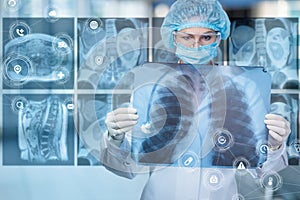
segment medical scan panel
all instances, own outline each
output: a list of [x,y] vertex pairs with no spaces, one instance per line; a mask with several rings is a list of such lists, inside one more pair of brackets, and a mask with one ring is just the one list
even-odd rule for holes
[[68,95],[44,95],[38,94],[18,95],[7,95],[9,94],[3,96],[3,113],[5,117],[3,119],[3,165],[70,165],[74,164],[74,120],[72,114],[72,96]]
[[[106,131],[105,119],[107,113],[113,110],[112,94],[95,94],[91,95],[85,94],[79,94],[78,97],[78,119],[79,124],[78,129],[78,156],[77,154],[78,161],[78,165],[98,165],[100,164],[98,156],[99,154],[99,145],[101,141],[101,138]],[[125,102],[129,102],[130,97],[130,93],[126,94],[114,94],[115,98],[118,97],[125,107]]]
[[296,94],[285,94],[281,93],[277,94],[275,93],[271,95],[271,101],[270,112],[275,114],[279,114],[285,118],[290,122],[291,133],[287,140],[286,145],[287,143],[287,151],[289,160],[289,164],[293,165],[298,164],[299,161],[300,145],[298,138],[298,128],[299,130],[298,124],[299,104],[298,95]]
[[245,19],[232,19],[231,30],[231,35],[229,39],[229,53],[228,51],[230,65],[241,66],[261,66],[266,68],[272,76],[272,89],[298,89],[298,85],[297,50],[298,19],[294,18],[250,18]]
[[3,82],[4,88],[23,88],[27,89],[46,88],[58,89],[62,88],[69,89],[73,88],[74,80],[74,60],[74,18],[60,18],[52,21],[46,18],[3,18]]
[[143,63],[148,59],[147,53],[148,39],[148,19],[144,18],[79,18],[78,21],[79,62],[78,85],[78,89],[109,89],[113,88],[126,71]]

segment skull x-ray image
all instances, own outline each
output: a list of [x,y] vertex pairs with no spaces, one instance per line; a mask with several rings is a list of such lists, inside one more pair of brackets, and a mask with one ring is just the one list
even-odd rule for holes
[[148,58],[147,54],[148,38],[148,20],[143,18],[140,19],[136,18],[78,18],[79,54],[79,68],[78,87],[84,89],[109,89],[113,88],[126,71],[145,62]]
[[73,164],[74,132],[73,119],[71,115],[69,115],[70,105],[70,97],[63,95],[25,95],[21,96],[17,95],[4,95],[4,117],[3,140],[4,140],[3,149],[3,163],[7,165],[68,165]]
[[233,66],[261,66],[266,68],[272,76],[272,89],[298,89],[297,56],[298,19],[292,18],[251,18],[249,19],[233,19],[231,26],[231,35],[229,41],[229,63]]
[[72,19],[62,18],[55,21],[49,21],[44,18],[4,18],[3,21],[3,73],[4,83],[6,88],[14,88],[19,87],[31,89],[32,88],[67,88],[71,89],[73,86],[73,62],[74,20]]
[[[146,63],[140,67],[132,69],[128,74],[132,79],[132,84],[127,87],[132,88],[130,104],[136,109],[139,116],[138,123],[130,133],[131,149],[131,155],[133,159],[142,164],[158,164],[191,167],[211,167],[218,166],[237,167],[242,163],[246,167],[258,167],[265,161],[267,154],[267,130],[264,123],[264,115],[269,112],[270,108],[271,76],[260,67],[249,67],[199,66],[157,63]],[[119,84],[123,89],[122,80],[128,81],[125,75]],[[117,166],[109,166],[117,170]],[[120,99],[113,97],[113,101]],[[259,116],[256,110],[260,110]]]

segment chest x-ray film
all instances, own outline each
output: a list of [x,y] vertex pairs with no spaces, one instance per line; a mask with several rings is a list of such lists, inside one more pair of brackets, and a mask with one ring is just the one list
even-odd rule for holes
[[272,89],[298,89],[297,60],[298,59],[297,52],[297,47],[298,43],[297,39],[298,33],[298,18],[249,18],[247,19],[233,19],[231,26],[231,36],[229,40],[229,57],[230,65],[241,66],[261,66],[266,68],[272,76]]
[[3,18],[3,66],[4,88],[13,88],[20,87],[28,89],[43,88],[50,88],[54,89],[59,88],[64,88],[71,89],[73,86],[73,73],[74,63],[73,59],[74,33],[74,19],[70,18],[61,18],[54,21],[49,21],[45,18]]
[[120,78],[124,75],[126,71],[147,61],[148,29],[147,31],[148,24],[148,20],[145,18],[82,18],[78,19],[79,53],[79,66],[80,70],[78,80],[78,89],[110,89],[114,87]]
[[264,122],[264,117],[269,111],[271,82],[269,74],[259,67],[198,66],[175,64],[148,63],[131,71],[129,75],[133,81],[130,87],[132,87],[131,105],[136,108],[139,118],[137,124],[127,138],[131,143],[132,158],[141,164],[163,164],[190,167],[211,167],[216,166],[257,167],[265,161],[268,149],[267,144],[267,132]]

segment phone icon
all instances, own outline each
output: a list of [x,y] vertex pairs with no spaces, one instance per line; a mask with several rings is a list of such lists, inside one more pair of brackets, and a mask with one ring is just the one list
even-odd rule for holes
[[18,29],[20,28],[18,28],[15,30],[17,35],[21,37],[24,36],[24,32],[25,32],[23,28]]

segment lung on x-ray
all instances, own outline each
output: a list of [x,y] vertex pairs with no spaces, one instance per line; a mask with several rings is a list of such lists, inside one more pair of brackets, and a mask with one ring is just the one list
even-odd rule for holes
[[233,66],[261,66],[266,68],[272,76],[272,89],[298,89],[297,60],[298,59],[297,52],[298,20],[297,18],[251,18],[249,19],[233,19],[231,26],[231,33],[229,41],[229,63]]
[[143,63],[148,59],[147,55],[148,33],[147,26],[148,28],[148,20],[144,18],[140,19],[136,18],[78,18],[79,52],[79,67],[78,88],[83,89],[111,89],[115,86],[117,82],[124,74],[128,70]]
[[4,88],[24,88],[28,89],[45,88],[57,89],[64,88],[70,89],[73,88],[73,73],[74,75],[73,67],[74,25],[74,19],[70,18],[61,18],[54,21],[49,21],[45,18],[3,18],[3,78]]
[[[133,129],[131,133],[131,154],[133,159],[144,164],[161,164],[190,167],[237,166],[242,162],[245,167],[257,167],[264,162],[268,151],[267,140],[267,132],[264,122],[264,115],[269,112],[271,80],[269,74],[260,67],[248,67],[200,66],[154,63],[148,63],[130,71],[131,83],[130,88],[133,88],[131,99],[131,105],[136,108],[139,116],[138,124]],[[124,86],[121,79],[119,86]],[[125,75],[124,82],[128,81]]]

